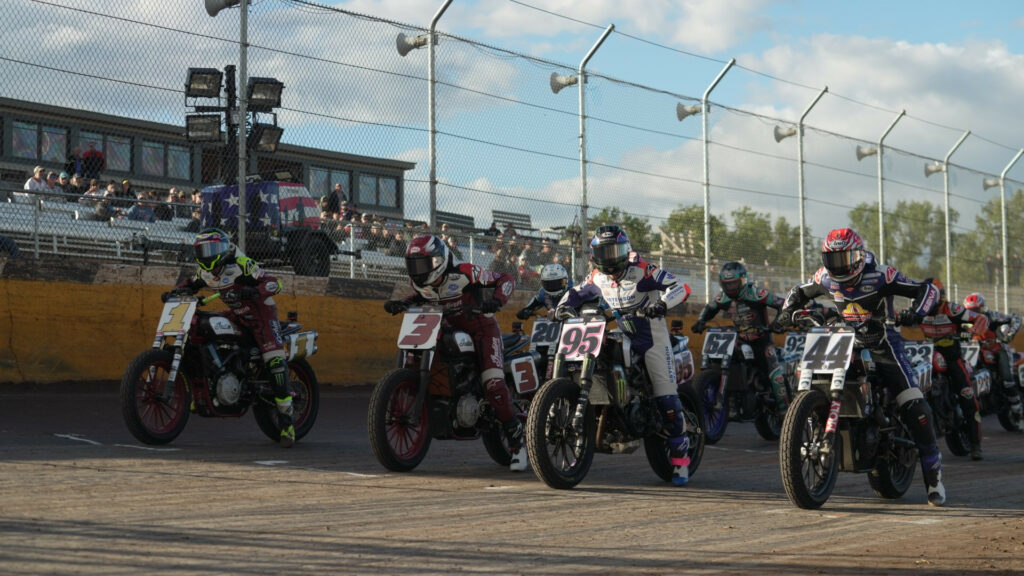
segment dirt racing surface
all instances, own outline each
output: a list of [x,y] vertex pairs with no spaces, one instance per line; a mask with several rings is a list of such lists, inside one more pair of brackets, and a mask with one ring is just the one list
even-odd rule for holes
[[760,439],[751,423],[731,423],[721,443],[707,448],[702,465],[687,487],[677,488],[660,481],[649,468],[641,450],[629,455],[597,455],[588,477],[572,491],[551,490],[530,472],[514,474],[492,463],[480,442],[434,441],[423,464],[412,473],[389,473],[374,460],[366,434],[367,388],[324,390],[317,426],[294,449],[284,450],[262,436],[251,416],[216,421],[193,416],[181,437],[165,447],[142,446],[127,431],[120,416],[116,385],[26,387],[3,385],[0,392],[0,574],[592,574],[926,574],[931,575],[1024,574],[1024,435],[1006,433],[991,416],[983,424],[985,460],[977,462],[951,456],[943,445],[948,504],[941,510],[927,506],[920,475],[904,498],[888,502],[873,495],[865,475],[841,474],[830,501],[819,511],[798,510],[786,498],[779,476],[776,444]]

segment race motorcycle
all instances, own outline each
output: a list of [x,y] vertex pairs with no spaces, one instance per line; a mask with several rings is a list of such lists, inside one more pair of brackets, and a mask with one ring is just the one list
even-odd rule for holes
[[[874,492],[882,498],[893,499],[901,497],[911,485],[918,460],[917,448],[908,430],[899,417],[896,397],[876,371],[869,352],[855,345],[856,324],[844,322],[842,317],[827,326],[823,315],[803,310],[794,314],[794,322],[809,327],[799,367],[798,393],[789,407],[782,425],[779,447],[780,471],[786,494],[796,506],[806,509],[819,509],[832,494],[839,471],[865,473]],[[920,376],[926,368],[914,367]]]
[[[648,462],[656,475],[666,482],[671,481],[673,472],[660,412],[657,407],[651,382],[641,357],[632,352],[629,339],[618,329],[608,329],[606,311],[585,304],[579,316],[562,322],[554,368],[554,377],[542,386],[531,402],[526,429],[526,443],[530,464],[538,478],[552,488],[571,489],[583,480],[591,467],[595,452],[616,454],[631,453],[643,444]],[[692,478],[700,464],[704,448],[704,422],[699,399],[689,383],[684,381],[678,390],[683,409],[689,443],[689,473]],[[686,346],[685,336],[682,341],[675,340],[676,347]],[[677,354],[677,362],[685,361]]]
[[[715,444],[723,437],[729,421],[749,422],[753,420],[758,433],[766,440],[778,440],[785,411],[779,409],[779,402],[772,389],[762,390],[762,376],[756,365],[754,348],[748,342],[742,342],[736,347],[739,335],[735,328],[729,327],[707,328],[702,350],[701,369],[697,385],[707,423],[706,435],[708,444]],[[787,398],[792,398],[791,381],[785,371],[786,365],[781,362]]]
[[[368,415],[368,428],[371,446],[379,462],[387,469],[398,472],[411,471],[420,464],[428,452],[432,439],[482,440],[488,455],[501,466],[509,466],[512,456],[503,428],[485,395],[473,339],[467,332],[453,329],[443,322],[442,308],[438,306],[409,307],[404,315],[397,342],[399,350],[398,366],[383,377],[371,392]],[[530,337],[520,334],[502,334],[505,378],[510,390],[512,403],[519,418],[524,419],[530,396],[539,388],[540,382],[536,365],[539,355],[529,349]]]
[[[953,385],[945,358],[937,351],[932,341],[905,341],[904,349],[913,366],[923,368],[918,373],[918,386],[932,409],[936,436],[944,437],[948,448],[955,456],[968,456],[971,448],[970,437],[967,431],[972,424],[965,418],[960,403],[955,401],[950,395],[949,387]],[[972,381],[978,384],[983,384],[987,394],[988,386],[988,375],[986,370],[984,375],[973,374]],[[985,381],[976,380],[977,376],[985,376]]]
[[[181,434],[192,412],[204,417],[242,417],[251,406],[258,427],[270,440],[279,441],[281,431],[269,373],[262,360],[260,349],[250,331],[240,328],[227,313],[210,312],[197,309],[218,298],[219,293],[202,299],[192,295],[180,294],[167,298],[158,324],[152,348],[136,356],[125,371],[120,384],[120,399],[122,415],[129,430],[136,439],[147,444],[167,444]],[[316,353],[318,333],[313,330],[303,330],[294,312],[289,312],[288,321],[281,324],[281,333],[284,340],[293,397],[293,423],[297,440],[303,438],[312,428],[319,410],[319,387],[316,375],[306,358]]]
[[[1011,371],[1016,379],[1018,390],[1021,390],[1021,378],[1022,366],[1014,350],[1008,346],[1021,326],[1021,316],[1014,314],[1012,323],[999,326],[997,332],[990,330],[981,335],[971,335],[974,339],[962,346],[962,355],[968,367],[972,369],[972,382],[979,380],[975,389],[982,417],[995,413],[1001,425],[1006,431],[1020,432],[1024,423],[1016,421],[1011,414],[1003,383],[996,381],[999,374],[998,357],[1001,348],[1006,348],[1011,360]],[[973,377],[976,372],[978,377]]]
[[[561,323],[550,319],[546,316],[536,316],[533,322],[530,339],[530,353],[537,353],[537,370],[542,382],[551,378],[553,368],[555,352],[559,336]],[[513,333],[522,333],[522,322],[513,322]]]

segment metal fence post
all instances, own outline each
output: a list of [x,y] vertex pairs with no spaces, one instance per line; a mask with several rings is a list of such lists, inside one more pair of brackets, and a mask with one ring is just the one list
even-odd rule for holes
[[704,210],[704,243],[705,252],[704,256],[705,280],[705,301],[709,303],[711,298],[710,275],[710,242],[710,190],[708,144],[708,120],[709,104],[708,99],[712,90],[717,86],[724,76],[735,63],[736,59],[732,57],[703,94],[701,107],[702,119],[703,172]]

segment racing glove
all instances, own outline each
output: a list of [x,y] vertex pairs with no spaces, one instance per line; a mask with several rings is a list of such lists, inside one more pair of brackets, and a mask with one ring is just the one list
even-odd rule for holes
[[533,311],[527,308],[523,308],[516,312],[516,317],[521,320],[525,320],[529,318]]
[[389,300],[385,302],[384,307],[385,311],[393,315],[401,313],[408,309],[410,303],[404,300]]
[[697,320],[699,321],[695,322],[691,328],[691,331],[696,334],[701,334],[706,328],[706,322],[702,320]]
[[781,310],[776,316],[774,320],[770,323],[770,328],[773,332],[778,333],[784,332],[792,323],[792,312],[787,310]]
[[490,313],[494,313],[500,310],[503,304],[497,299],[492,298],[487,300],[480,304],[479,308],[481,312],[485,314]]
[[899,312],[896,319],[897,325],[910,327],[917,326],[921,321],[921,316],[914,311],[909,309],[906,309]]
[[660,318],[666,315],[667,309],[666,304],[662,301],[659,300],[646,306],[642,310],[643,316],[647,318]]
[[554,319],[560,322],[576,316],[576,311],[568,306],[558,306],[554,312]]

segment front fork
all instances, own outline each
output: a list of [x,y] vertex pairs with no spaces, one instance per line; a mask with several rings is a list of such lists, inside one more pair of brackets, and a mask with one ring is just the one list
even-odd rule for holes
[[[182,348],[180,345],[175,345],[171,364],[168,375],[167,381],[164,388],[163,396],[167,401],[174,397],[174,385],[183,355]],[[155,368],[150,365],[150,378],[154,377]]]
[[420,381],[414,401],[409,419],[410,425],[414,427],[419,424],[419,419],[431,378],[430,369],[432,362],[434,350],[424,350],[420,360]]
[[[593,381],[593,375],[597,362],[596,356],[588,353],[583,360],[580,372],[580,390],[571,424],[573,430],[575,434],[575,450],[578,454],[582,449],[586,438],[585,421],[586,412],[589,406],[589,397]],[[555,358],[553,373],[558,377],[567,377],[564,354],[558,353]]]

